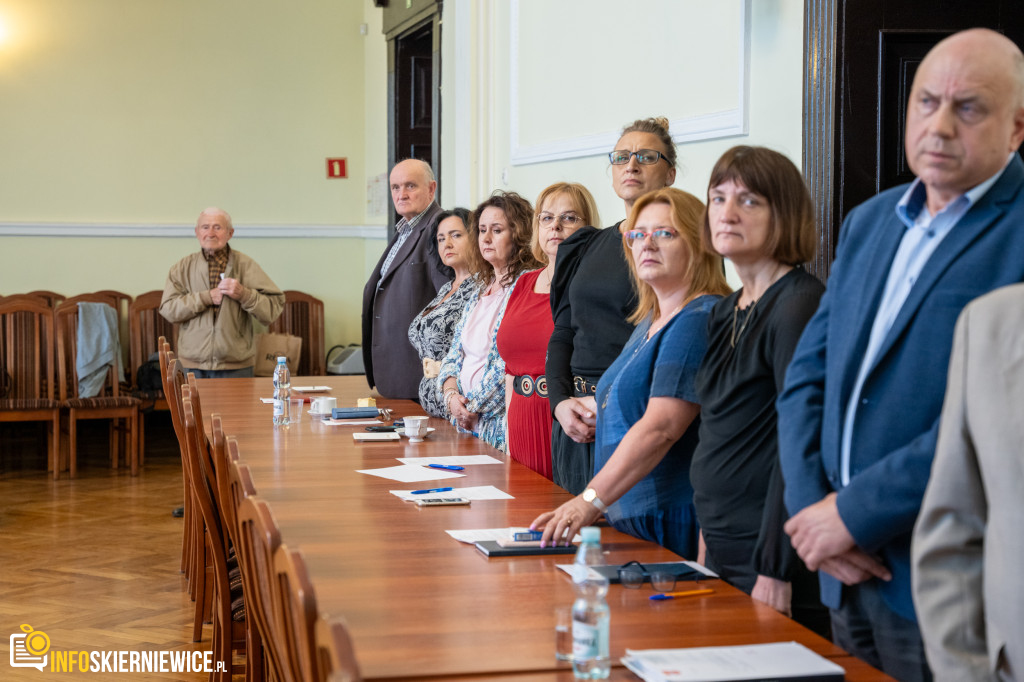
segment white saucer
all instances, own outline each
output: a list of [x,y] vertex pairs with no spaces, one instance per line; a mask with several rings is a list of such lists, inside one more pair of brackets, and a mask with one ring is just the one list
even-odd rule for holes
[[[429,435],[435,431],[435,428],[431,427],[427,427],[425,432],[418,438],[423,438]],[[395,432],[404,437],[411,437],[406,434],[404,428],[396,428]]]

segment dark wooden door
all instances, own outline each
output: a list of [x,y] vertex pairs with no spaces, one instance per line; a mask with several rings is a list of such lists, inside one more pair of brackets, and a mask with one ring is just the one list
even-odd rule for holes
[[432,23],[428,23],[396,39],[395,81],[396,85],[394,105],[396,145],[396,161],[406,158],[417,158],[434,165],[432,140],[433,120],[433,36]]
[[973,27],[987,27],[1002,32],[1019,45],[1024,45],[1024,15],[1018,0],[975,0],[969,3],[944,3],[931,0],[807,0],[805,38],[806,55],[805,88],[805,142],[804,169],[816,200],[820,228],[819,253],[812,270],[824,280],[834,257],[835,244],[842,221],[851,209],[882,190],[914,179],[904,155],[904,133],[908,98],[915,71],[928,50],[943,38],[957,31]]

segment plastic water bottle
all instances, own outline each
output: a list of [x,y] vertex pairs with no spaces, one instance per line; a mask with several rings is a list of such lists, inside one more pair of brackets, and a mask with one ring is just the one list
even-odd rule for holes
[[274,425],[287,425],[290,420],[290,373],[285,356],[279,356],[273,376],[274,391],[273,418]]
[[610,673],[609,634],[610,611],[605,598],[609,587],[608,578],[591,576],[588,568],[605,564],[600,542],[600,529],[596,527],[586,527],[581,530],[582,542],[574,559],[573,576],[577,596],[572,609],[573,659],[574,676],[578,679],[607,679]]

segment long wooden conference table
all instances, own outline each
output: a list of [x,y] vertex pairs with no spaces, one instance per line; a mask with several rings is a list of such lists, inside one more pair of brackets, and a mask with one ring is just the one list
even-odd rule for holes
[[[301,423],[274,428],[271,407],[260,401],[273,395],[271,378],[198,380],[198,389],[207,433],[212,413],[221,415],[225,434],[237,440],[241,459],[249,465],[258,495],[269,502],[285,544],[305,554],[320,613],[345,616],[365,679],[440,679],[544,681],[573,679],[570,666],[554,659],[554,607],[570,605],[575,597],[570,579],[554,565],[572,562],[572,555],[488,558],[471,546],[454,540],[444,530],[526,526],[539,514],[569,499],[569,493],[473,437],[458,433],[445,420],[430,419],[434,431],[423,442],[397,441],[355,443],[352,434],[365,426],[330,426],[304,413]],[[610,586],[612,679],[638,679],[617,662],[626,650],[796,641],[844,666],[847,680],[885,680],[890,679],[806,629],[719,580],[707,580],[713,595],[652,602],[650,585],[634,590]],[[401,483],[356,471],[399,465],[395,458],[490,454],[503,463],[466,466],[465,477],[418,483]],[[418,507],[388,491],[450,486],[494,485],[515,499],[474,501],[471,506]],[[601,541],[609,564],[679,560],[668,550],[604,527]],[[357,398],[373,396],[362,377],[294,377],[292,385],[328,385],[339,406],[355,406]],[[394,418],[425,414],[415,402],[377,398],[377,406],[392,408]]]

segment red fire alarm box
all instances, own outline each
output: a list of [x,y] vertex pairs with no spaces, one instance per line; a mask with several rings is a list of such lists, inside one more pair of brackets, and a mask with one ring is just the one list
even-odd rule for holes
[[347,178],[347,158],[326,158],[327,170],[327,178]]

